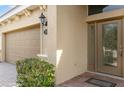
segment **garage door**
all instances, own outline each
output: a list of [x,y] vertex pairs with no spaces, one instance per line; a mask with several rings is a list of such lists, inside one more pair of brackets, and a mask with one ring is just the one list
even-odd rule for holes
[[15,31],[8,33],[6,33],[6,54],[5,56],[6,62],[14,63],[18,60],[25,58],[37,57],[35,56],[40,53],[40,31],[39,26],[37,27],[23,29],[19,31]]

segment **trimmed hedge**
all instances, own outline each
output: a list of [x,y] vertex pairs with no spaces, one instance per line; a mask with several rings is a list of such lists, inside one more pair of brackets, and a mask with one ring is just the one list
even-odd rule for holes
[[55,72],[54,67],[55,69],[54,65],[49,63],[44,60],[43,60],[36,58],[28,58],[26,59],[25,59],[17,61],[16,65],[17,75],[17,86],[22,87],[53,87],[55,82]]

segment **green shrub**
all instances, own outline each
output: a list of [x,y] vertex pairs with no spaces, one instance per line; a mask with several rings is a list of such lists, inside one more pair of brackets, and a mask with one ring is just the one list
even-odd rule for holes
[[17,61],[16,65],[17,75],[17,86],[22,87],[50,87],[54,86],[55,78],[55,74],[54,65],[51,64],[43,60],[36,58],[27,58],[29,59],[25,59]]

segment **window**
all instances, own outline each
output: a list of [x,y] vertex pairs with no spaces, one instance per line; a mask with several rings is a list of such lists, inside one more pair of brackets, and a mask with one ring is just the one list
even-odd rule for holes
[[88,5],[88,15],[92,15],[96,14],[110,11],[118,9],[124,8],[124,5]]

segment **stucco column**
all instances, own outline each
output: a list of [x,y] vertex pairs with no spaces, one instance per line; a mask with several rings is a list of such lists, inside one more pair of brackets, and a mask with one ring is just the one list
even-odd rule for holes
[[48,61],[53,64],[56,65],[56,46],[57,46],[56,42],[57,34],[56,36],[57,30],[57,6],[55,5],[48,5],[47,8],[47,12],[48,26],[48,31],[47,40],[46,38],[47,43],[46,47],[47,47]]

